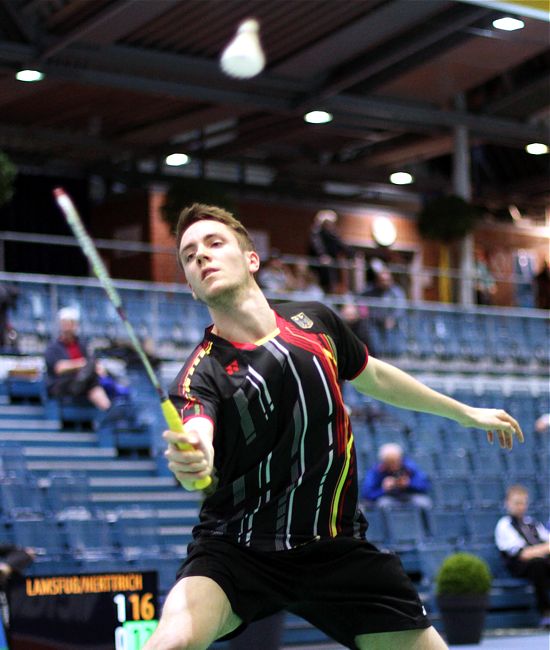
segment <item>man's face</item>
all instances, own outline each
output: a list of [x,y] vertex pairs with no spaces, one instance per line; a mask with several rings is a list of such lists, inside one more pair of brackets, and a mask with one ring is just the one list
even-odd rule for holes
[[259,259],[257,253],[250,251],[242,251],[234,231],[223,223],[210,220],[203,220],[194,223],[185,231],[181,239],[179,253],[187,281],[195,297],[213,307],[226,303],[242,289],[248,287],[253,280],[253,275],[259,268]]
[[389,454],[384,457],[382,462],[384,469],[388,472],[393,473],[397,472],[401,469],[402,465],[402,456],[397,454]]
[[71,319],[63,319],[59,321],[59,327],[60,333],[62,338],[67,339],[73,338],[77,335],[79,322]]
[[509,495],[506,501],[506,508],[509,514],[514,517],[522,518],[527,511],[528,505],[528,495],[518,492],[514,492]]

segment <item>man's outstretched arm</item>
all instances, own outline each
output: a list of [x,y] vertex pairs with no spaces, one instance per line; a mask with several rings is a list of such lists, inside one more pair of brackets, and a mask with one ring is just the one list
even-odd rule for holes
[[406,373],[391,365],[376,358],[370,357],[367,365],[360,375],[351,382],[357,390],[378,400],[406,409],[434,414],[451,419],[466,427],[478,428],[486,431],[488,440],[492,444],[496,433],[501,447],[512,449],[514,435],[520,442],[524,441],[523,433],[517,421],[504,410],[472,407],[431,389]]

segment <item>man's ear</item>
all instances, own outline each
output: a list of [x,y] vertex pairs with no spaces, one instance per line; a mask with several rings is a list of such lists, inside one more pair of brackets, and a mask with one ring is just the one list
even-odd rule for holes
[[259,270],[260,266],[260,259],[258,253],[255,251],[247,251],[250,272],[254,274]]

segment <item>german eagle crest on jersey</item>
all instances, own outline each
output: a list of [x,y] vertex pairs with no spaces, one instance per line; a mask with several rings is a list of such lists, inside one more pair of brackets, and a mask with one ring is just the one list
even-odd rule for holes
[[291,320],[297,324],[300,328],[305,329],[309,329],[314,325],[313,321],[303,312],[301,312],[292,316],[291,315]]

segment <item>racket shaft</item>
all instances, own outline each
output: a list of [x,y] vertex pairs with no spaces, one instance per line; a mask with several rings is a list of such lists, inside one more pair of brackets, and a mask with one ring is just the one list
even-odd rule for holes
[[[82,250],[90,263],[92,269],[125,326],[131,342],[141,361],[151,382],[161,397],[161,408],[169,429],[176,432],[183,432],[184,428],[178,413],[175,407],[165,394],[155,373],[141,345],[133,327],[124,312],[121,299],[93,242],[86,230],[72,200],[62,188],[55,188],[54,197]],[[211,476],[196,481],[194,485],[197,490],[206,488],[212,481]],[[189,450],[194,449],[190,444],[180,445],[181,450]]]

